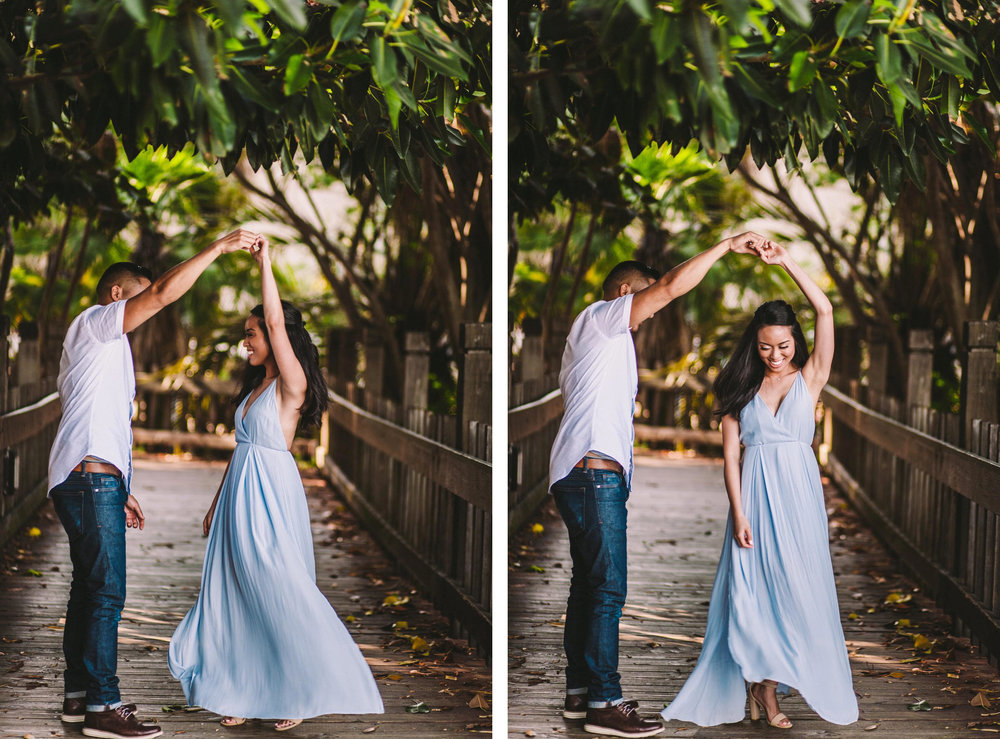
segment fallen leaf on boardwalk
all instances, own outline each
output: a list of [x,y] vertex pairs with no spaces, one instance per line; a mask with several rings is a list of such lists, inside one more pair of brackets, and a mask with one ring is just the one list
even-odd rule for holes
[[393,623],[393,629],[408,629],[409,625],[407,621],[398,621]]
[[983,709],[988,709],[992,707],[990,699],[981,690],[970,700],[970,705],[985,708]]
[[932,711],[932,706],[926,700],[921,699],[907,706],[908,710],[915,711]]
[[879,724],[876,723],[868,726],[864,728],[864,731],[873,731],[879,728]]
[[961,676],[960,675],[952,673],[947,673],[947,678],[957,679]]
[[390,675],[386,675],[386,679],[395,681],[399,681],[403,679],[402,675],[396,674],[388,674]]
[[476,692],[472,699],[469,701],[468,706],[474,709],[489,710],[490,707],[482,692]]
[[409,596],[403,596],[401,597],[394,594],[388,594],[383,601],[383,606],[398,606],[407,604],[409,601]]
[[895,622],[895,625],[899,628],[908,628],[912,625],[910,619],[900,619]]
[[531,572],[541,573],[545,573],[545,569],[544,568],[537,565],[533,565],[529,568]]
[[544,525],[536,523],[532,525],[531,530],[533,534],[538,535],[542,534],[544,531]]
[[37,570],[33,569],[28,569],[25,573],[26,575],[36,577],[43,577],[42,573]]
[[411,649],[415,652],[428,652],[430,645],[426,640],[419,636],[413,636],[411,643]]
[[847,618],[852,621],[853,621],[858,619],[858,614],[853,612],[852,612],[848,614]]
[[913,658],[909,658],[901,660],[900,659],[900,664],[905,664],[922,661],[922,657],[911,657]]
[[375,732],[376,731],[378,727],[376,726],[372,726],[367,728],[363,729],[362,733],[366,733],[366,734]]
[[41,532],[40,528],[36,527],[32,527],[27,531],[27,535],[31,538],[36,538],[41,536]]
[[899,679],[904,677],[904,673],[900,672],[891,672],[890,671],[889,676],[896,679]]
[[344,621],[349,622],[355,622],[356,618],[352,615],[349,615],[344,618]]
[[932,643],[926,636],[919,634],[913,636],[914,642],[914,648],[929,651],[932,647]]
[[535,732],[534,731],[529,729],[524,732],[525,737],[533,737],[537,736]]
[[888,595],[885,600],[885,603],[890,604],[903,604],[909,602],[912,598],[912,594],[905,594],[894,592]]
[[422,701],[407,707],[405,709],[407,713],[416,714],[428,713],[431,711],[430,707],[426,705],[427,704]]

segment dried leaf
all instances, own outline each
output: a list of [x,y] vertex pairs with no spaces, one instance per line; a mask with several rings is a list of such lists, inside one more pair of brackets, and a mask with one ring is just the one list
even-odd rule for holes
[[533,737],[537,736],[535,732],[534,731],[529,729],[524,732],[525,737]]
[[411,642],[411,649],[416,652],[428,652],[430,645],[426,640],[419,636],[413,636]]
[[878,723],[867,726],[862,730],[867,731],[873,731],[877,729],[878,729],[879,725]]
[[533,534],[538,535],[542,534],[544,531],[544,525],[536,523],[532,525],[531,530]]
[[28,569],[25,573],[26,575],[36,577],[42,577],[43,575],[40,571],[33,569]]
[[908,628],[912,625],[910,619],[900,619],[895,622],[895,625],[899,628]]
[[352,623],[356,621],[356,618],[352,615],[347,615],[343,620],[349,623]]
[[399,681],[403,679],[402,675],[396,674],[388,674],[390,675],[386,675],[386,679],[395,681]]
[[904,677],[904,673],[900,672],[891,672],[890,671],[889,676],[896,679],[899,679]]
[[405,707],[406,713],[417,714],[429,713],[431,710],[429,706],[427,706],[425,702],[421,701],[413,705]]
[[409,628],[409,625],[407,621],[398,621],[393,624],[393,628],[396,629],[404,630]]
[[490,707],[488,702],[485,698],[484,693],[480,692],[476,692],[468,704],[469,708],[484,710],[489,710]]
[[991,708],[992,704],[988,696],[983,691],[979,691],[970,701],[970,705],[987,709]]
[[932,711],[932,706],[926,700],[921,699],[907,706],[908,710],[915,711]]
[[917,633],[914,637],[914,647],[922,650],[929,651],[932,646],[932,642],[925,636]]
[[901,604],[909,602],[912,598],[912,594],[905,594],[894,592],[888,595],[884,601],[888,604]]
[[856,620],[859,618],[857,613],[853,612],[852,612],[848,614],[847,618],[852,621]]
[[372,733],[376,731],[378,727],[376,726],[378,725],[374,726],[368,727],[362,730],[362,733],[369,734],[367,733]]
[[41,536],[41,532],[40,528],[36,527],[30,527],[27,532],[28,537],[33,538],[37,538]]
[[544,568],[537,565],[533,565],[528,569],[532,572],[540,573],[544,573],[545,569]]

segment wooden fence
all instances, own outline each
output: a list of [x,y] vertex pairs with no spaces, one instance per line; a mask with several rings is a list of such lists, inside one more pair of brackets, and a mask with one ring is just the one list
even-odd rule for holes
[[[18,334],[11,334],[8,318],[0,316],[0,424],[0,541],[0,546],[24,524],[45,500],[47,492],[49,450],[54,439],[61,408],[55,385],[56,381],[52,362],[42,360],[49,352],[42,352],[38,331],[32,324],[22,326]],[[17,346],[14,360],[9,362],[12,346]]]
[[877,533],[954,619],[955,631],[981,645],[995,662],[1000,653],[1000,438],[997,366],[997,324],[993,322],[968,322],[965,331],[966,354],[961,358],[962,385],[959,414],[931,408],[933,336],[928,330],[909,332],[906,381],[895,388],[888,387],[888,347],[874,335],[864,340],[850,327],[839,329],[835,373],[821,397],[826,410],[822,446],[828,471]]
[[[328,340],[332,403],[321,438],[318,456],[321,468],[343,492],[348,503],[369,530],[452,621],[454,635],[466,637],[486,656],[491,644],[492,517],[491,506],[491,372],[489,324],[466,324],[463,328],[463,350],[459,364],[458,415],[441,415],[428,410],[429,335],[417,332],[407,333],[402,404],[381,398],[385,355],[381,345],[347,331],[334,332]],[[356,363],[359,355],[365,360],[361,371]],[[355,381],[363,377],[364,388]]]

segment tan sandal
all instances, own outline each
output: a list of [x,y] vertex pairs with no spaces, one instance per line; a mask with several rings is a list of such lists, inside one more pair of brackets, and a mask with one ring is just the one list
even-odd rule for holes
[[221,725],[227,727],[233,727],[242,725],[246,723],[247,719],[243,717],[236,717],[228,716],[223,718],[220,722]]
[[784,713],[779,711],[773,716],[768,716],[764,702],[757,698],[753,691],[754,686],[759,685],[763,685],[763,683],[750,683],[748,686],[748,696],[750,700],[750,718],[753,722],[763,717],[771,727],[782,729],[790,729],[793,725]]
[[276,731],[286,731],[296,727],[302,723],[303,719],[286,719],[277,722],[273,725]]

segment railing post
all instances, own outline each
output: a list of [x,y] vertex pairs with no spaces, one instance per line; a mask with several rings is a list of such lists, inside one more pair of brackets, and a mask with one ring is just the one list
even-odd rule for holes
[[[873,327],[869,327],[867,339],[869,359],[868,376],[869,393],[874,393],[884,397],[888,384],[889,348],[884,336],[881,331]],[[882,411],[881,407],[876,410]]]
[[907,381],[905,398],[907,406],[929,407],[931,402],[932,369],[933,359],[933,332],[928,330],[910,330],[908,338],[907,372]]
[[39,330],[37,324],[31,321],[24,321],[19,324],[18,331],[20,341],[16,363],[17,381],[20,405],[30,403],[37,399],[42,374],[40,345],[39,340]]
[[327,334],[326,349],[326,363],[329,382],[332,389],[339,394],[345,394],[347,385],[356,383],[358,366],[357,333],[353,328],[330,328]]
[[962,446],[968,449],[972,438],[971,429],[974,418],[989,422],[998,422],[997,391],[997,349],[998,323],[994,321],[966,321],[964,332],[964,342],[967,349],[963,363],[961,389],[961,414]]
[[461,449],[466,450],[465,443],[468,433],[468,425],[471,420],[489,424],[491,420],[491,325],[487,323],[467,323],[462,325],[462,362],[459,373],[459,414]]
[[365,369],[364,375],[366,396],[371,399],[383,397],[383,387],[385,356],[385,349],[380,339],[372,332],[366,330],[364,339]]
[[536,319],[523,321],[522,328],[525,334],[520,353],[520,381],[525,382],[540,381],[545,374],[543,342],[540,322]]
[[405,340],[403,404],[404,414],[412,408],[426,409],[428,401],[428,386],[430,338],[428,332],[406,332]]

